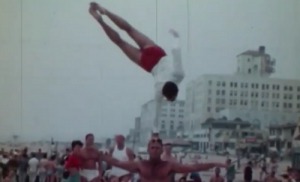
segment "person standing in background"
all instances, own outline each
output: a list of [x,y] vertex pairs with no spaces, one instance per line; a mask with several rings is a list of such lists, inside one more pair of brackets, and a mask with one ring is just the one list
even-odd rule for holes
[[226,169],[226,178],[227,182],[233,182],[235,178],[235,172],[236,174],[235,167],[231,162],[231,159],[227,159],[227,163],[228,167]]
[[29,169],[28,170],[29,182],[35,182],[36,178],[37,178],[38,172],[39,161],[36,157],[36,154],[32,153],[32,155],[28,162]]

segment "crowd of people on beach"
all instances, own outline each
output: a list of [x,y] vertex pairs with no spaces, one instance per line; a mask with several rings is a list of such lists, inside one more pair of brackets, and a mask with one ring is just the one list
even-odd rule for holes
[[[224,164],[220,163],[201,163],[200,155],[196,155],[188,162],[184,162],[182,158],[187,158],[187,156],[176,156],[172,151],[172,144],[163,142],[158,136],[153,135],[149,141],[148,146],[148,152],[149,156],[147,159],[137,155],[129,148],[125,144],[125,138],[122,134],[115,137],[115,145],[105,151],[97,148],[94,143],[94,134],[87,134],[84,143],[78,140],[72,142],[69,150],[68,147],[63,155],[59,155],[55,153],[49,156],[40,149],[36,152],[29,154],[27,148],[22,150],[0,151],[1,181],[6,182],[118,182],[159,181],[184,182],[188,181],[197,182],[204,181],[201,177],[199,172],[214,168],[214,174],[210,177],[210,182],[228,182],[239,181],[236,177],[237,171],[232,161],[228,158]],[[259,166],[261,170],[259,181],[272,182],[285,181],[290,182],[295,181],[299,181],[300,174],[298,170],[294,170],[290,168],[279,179],[277,173],[278,165],[274,159],[268,164],[264,159]],[[250,161],[243,170],[245,182],[256,181],[253,178],[253,165]],[[225,168],[226,171],[225,175],[221,175],[221,168]],[[176,174],[180,174],[180,177],[175,177]]]

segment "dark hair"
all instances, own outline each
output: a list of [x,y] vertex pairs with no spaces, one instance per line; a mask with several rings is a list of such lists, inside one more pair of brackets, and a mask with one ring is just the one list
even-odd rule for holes
[[36,153],[31,153],[31,157],[34,158],[36,157]]
[[85,139],[90,138],[88,137],[92,137],[95,136],[91,133],[88,133],[85,137]]
[[44,159],[47,159],[47,153],[44,153],[43,156]]
[[169,81],[165,83],[162,89],[162,93],[164,97],[165,96],[168,100],[171,99],[175,98],[177,95],[179,90],[177,85],[173,82]]
[[57,160],[56,159],[57,156],[56,155],[52,155],[50,158],[51,161]]
[[74,140],[74,142],[73,140],[71,144],[72,150],[77,146],[78,146],[82,147],[83,145],[83,143],[82,142],[78,140]]

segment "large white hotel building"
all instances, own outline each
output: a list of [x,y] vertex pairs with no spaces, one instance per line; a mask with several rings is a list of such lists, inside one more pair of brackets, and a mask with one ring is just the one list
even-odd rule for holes
[[186,112],[185,116],[191,128],[198,128],[207,118],[230,117],[227,119],[234,119],[232,117],[239,117],[244,120],[260,123],[263,128],[271,123],[290,122],[295,122],[300,115],[300,80],[294,80],[269,78],[274,71],[275,62],[270,55],[265,52],[265,46],[260,46],[258,50],[250,50],[242,53],[237,56],[237,69],[235,74],[231,75],[203,75],[189,83],[186,92]]

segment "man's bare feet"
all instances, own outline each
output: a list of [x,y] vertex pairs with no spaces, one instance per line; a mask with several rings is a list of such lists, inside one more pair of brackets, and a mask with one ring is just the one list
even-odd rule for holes
[[99,21],[102,20],[101,14],[98,12],[98,5],[95,3],[91,3],[90,5],[89,12],[95,19]]
[[103,7],[101,5],[97,4],[99,12],[104,15],[105,15],[107,10]]

